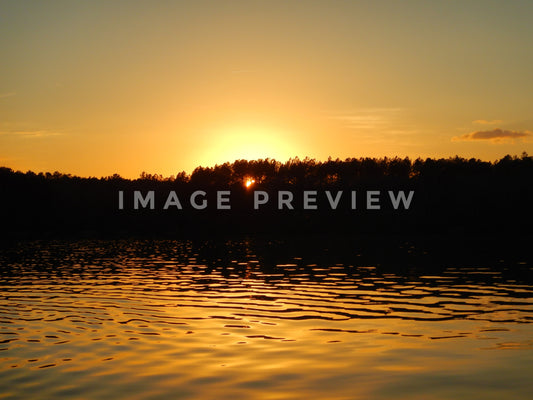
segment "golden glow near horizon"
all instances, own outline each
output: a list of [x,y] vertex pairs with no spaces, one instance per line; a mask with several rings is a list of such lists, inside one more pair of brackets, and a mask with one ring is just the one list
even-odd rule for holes
[[3,58],[0,79],[0,165],[22,170],[57,171],[85,176],[104,176],[118,173],[126,177],[137,177],[141,171],[168,175],[240,159],[274,158],[282,162],[292,157],[332,158],[397,156],[446,157],[455,155],[493,160],[508,154],[533,153],[533,123],[529,96],[533,90],[532,53],[525,51],[533,34],[529,18],[533,11],[533,3],[471,1],[464,3],[403,1],[339,1],[333,6],[327,1],[292,2],[272,1],[122,3],[114,1],[73,2],[61,1],[50,3],[1,2],[0,7],[0,50]]
[[[300,148],[291,139],[291,134],[275,129],[268,129],[258,126],[251,126],[247,127],[236,127],[218,130],[206,136],[209,143],[201,152],[200,164],[211,165],[243,159],[251,160],[268,158],[283,161],[296,156],[295,149]],[[305,142],[301,147],[306,148]]]

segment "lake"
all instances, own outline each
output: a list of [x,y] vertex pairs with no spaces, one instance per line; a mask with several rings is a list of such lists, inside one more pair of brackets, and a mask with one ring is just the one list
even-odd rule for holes
[[0,399],[98,399],[107,398],[148,399],[456,399],[530,399],[533,392],[533,263],[529,240],[433,237],[421,239],[316,236],[295,238],[256,237],[202,240],[73,240],[10,242],[0,247]]

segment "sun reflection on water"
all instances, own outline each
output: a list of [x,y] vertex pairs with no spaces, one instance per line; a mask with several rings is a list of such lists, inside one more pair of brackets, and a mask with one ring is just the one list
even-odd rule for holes
[[[2,277],[0,333],[0,390],[13,397],[26,398],[38,387],[45,398],[164,397],[178,393],[184,398],[275,398],[411,398],[416,397],[449,398],[450,388],[459,383],[473,397],[499,396],[524,399],[531,366],[533,305],[531,284],[517,276],[507,282],[499,269],[441,269],[432,273],[411,271],[407,275],[383,270],[336,252],[325,261],[321,258],[320,244],[313,243],[306,254],[296,248],[282,249],[273,244],[261,249],[249,241],[226,241],[222,247],[185,241],[97,242],[41,244],[30,245],[9,258],[0,252]],[[400,383],[411,388],[402,393],[396,390]]]

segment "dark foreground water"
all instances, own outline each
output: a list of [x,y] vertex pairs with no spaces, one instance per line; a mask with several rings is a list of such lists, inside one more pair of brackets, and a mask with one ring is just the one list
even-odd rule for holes
[[386,240],[378,238],[271,240],[262,238],[227,241],[67,241],[14,243],[0,248],[0,399],[101,399],[106,398],[151,399],[530,399],[533,392],[533,298],[532,259],[528,241],[446,240],[439,238],[414,241]]

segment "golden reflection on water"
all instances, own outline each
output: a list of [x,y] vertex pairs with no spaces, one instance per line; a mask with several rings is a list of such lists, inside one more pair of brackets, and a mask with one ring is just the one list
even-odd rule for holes
[[299,249],[281,250],[268,246],[255,249],[249,241],[226,242],[221,246],[170,241],[98,242],[55,242],[51,244],[24,244],[0,252],[2,286],[0,308],[0,385],[2,398],[180,398],[225,399],[248,398],[285,399],[316,398],[340,399],[395,398],[526,398],[531,388],[529,373],[533,364],[533,308],[530,264],[523,264],[508,278],[505,264],[494,267],[440,267],[394,272],[350,258],[351,246],[345,256],[322,258]]

